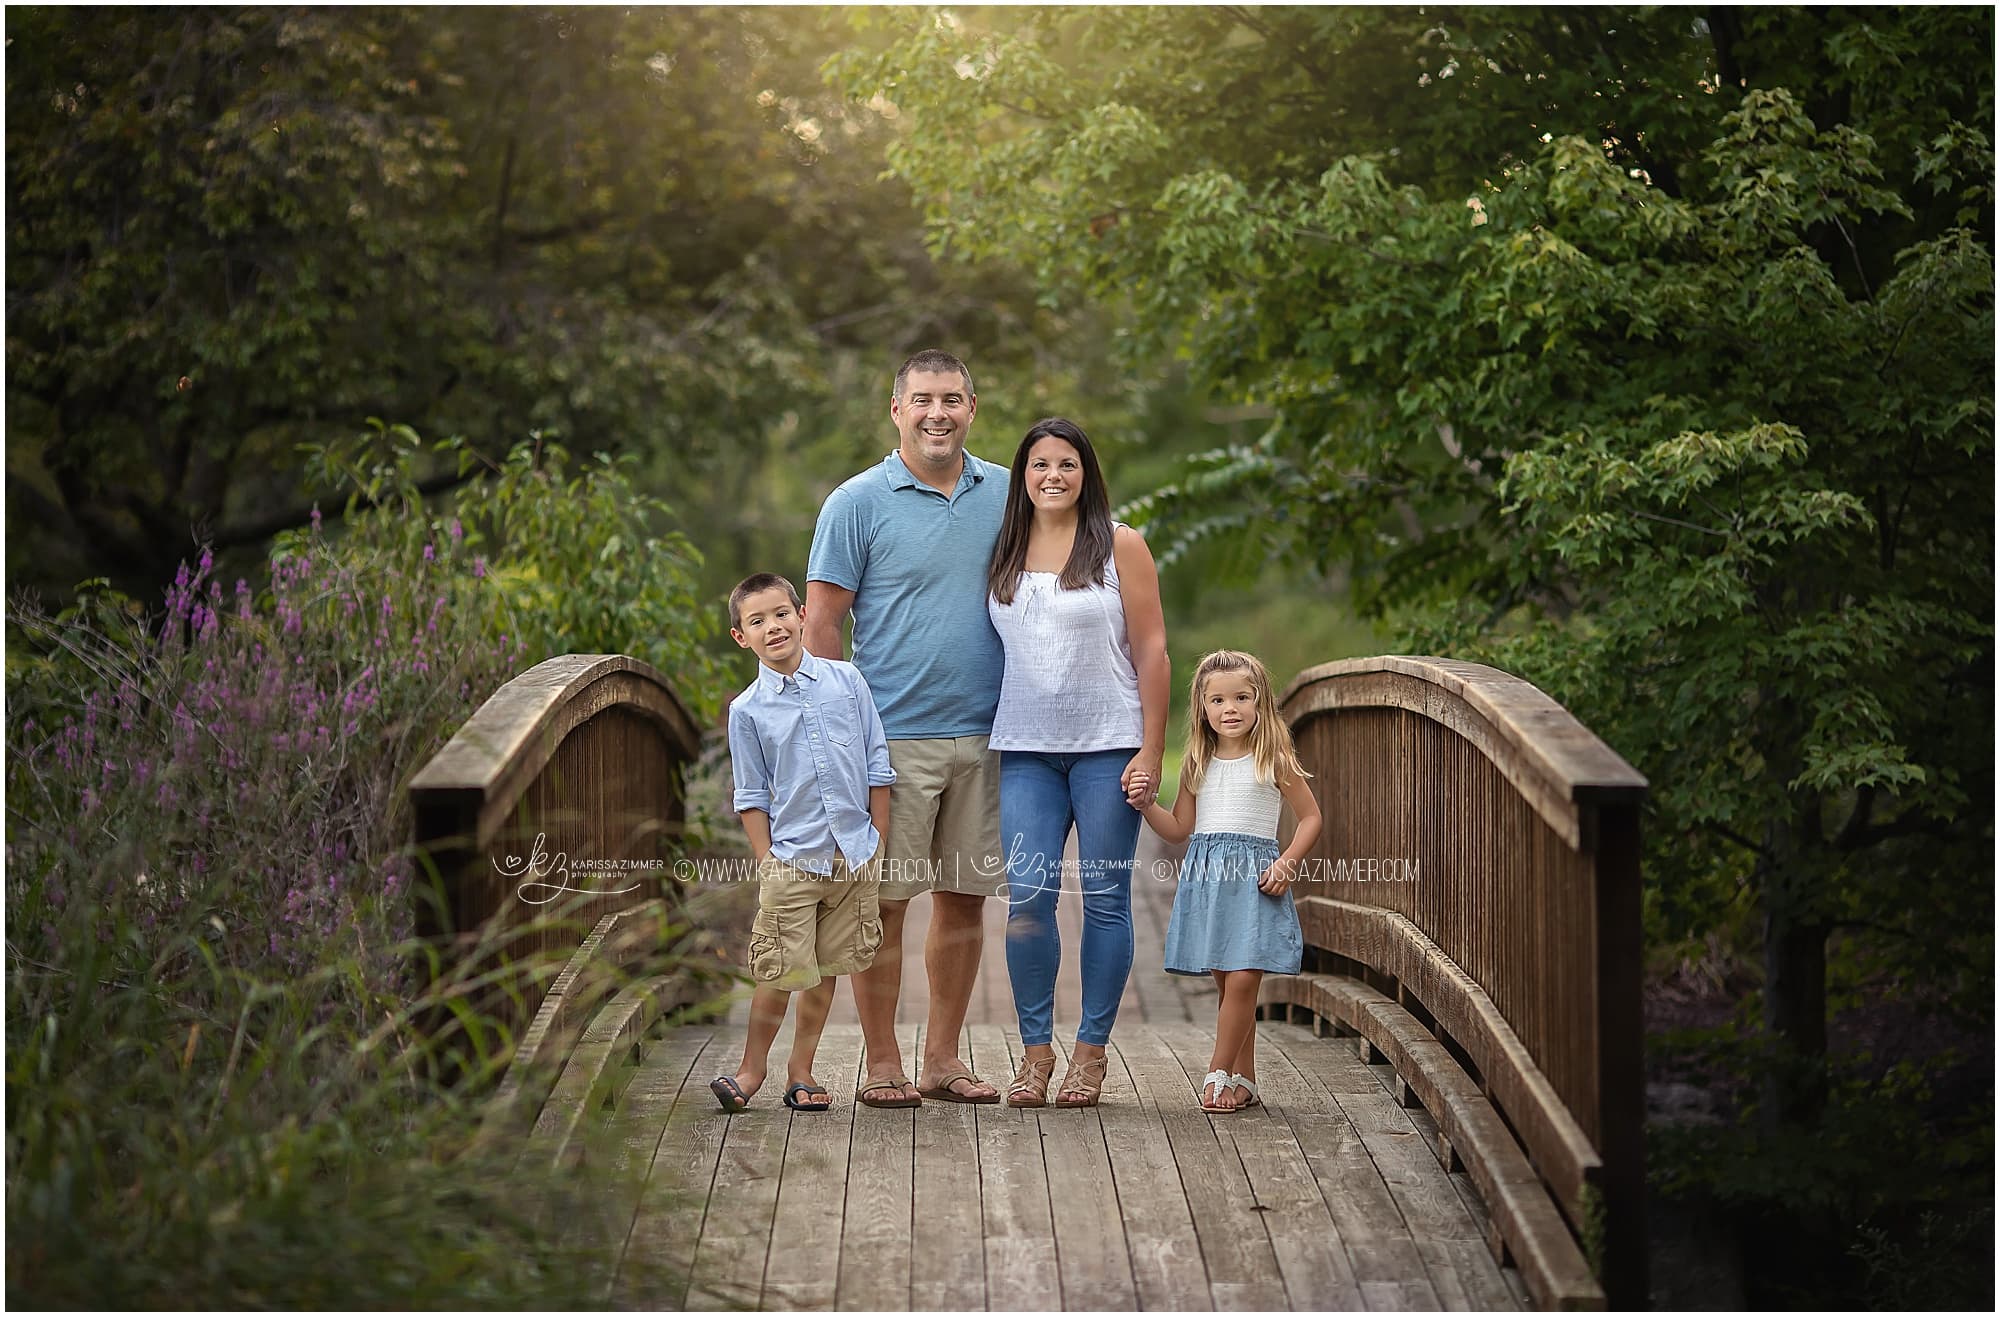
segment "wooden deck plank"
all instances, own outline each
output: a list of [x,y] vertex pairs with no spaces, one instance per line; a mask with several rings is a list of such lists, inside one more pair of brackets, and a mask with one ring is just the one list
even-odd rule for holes
[[1150,1026],[1124,1031],[1119,1044],[1131,1077],[1148,1094],[1165,1130],[1167,1147],[1179,1172],[1199,1243],[1216,1309],[1288,1309],[1289,1305],[1270,1239],[1256,1212],[1254,1196],[1239,1159],[1224,1148],[1208,1116],[1199,1110],[1196,1094],[1171,1046],[1174,1034],[1187,1035],[1195,1047],[1206,1033],[1196,1025],[1172,1027]]
[[[1406,1109],[1397,1102],[1386,1085],[1388,1066],[1357,1066],[1367,1074],[1375,1091],[1341,1093],[1337,1099],[1355,1126],[1404,1217],[1437,1294],[1446,1307],[1503,1310],[1518,1306],[1485,1242],[1491,1224],[1469,1176],[1449,1174],[1438,1159],[1436,1123],[1420,1108]],[[1462,1243],[1476,1244],[1471,1250],[1454,1246]]]
[[[716,1030],[684,1082],[681,1095],[668,1112],[626,1246],[627,1258],[640,1257],[666,1270],[672,1280],[669,1307],[686,1307],[728,1120],[705,1090],[708,1068],[732,1072],[742,1049],[741,1029]],[[625,1268],[621,1268],[620,1294],[625,1292]]]
[[[1214,1122],[1218,1132],[1237,1153],[1258,1203],[1293,1309],[1302,1311],[1347,1310],[1361,1308],[1361,1296],[1340,1231],[1331,1216],[1307,1160],[1283,1114],[1286,1109],[1327,1110],[1330,1105],[1323,1094],[1316,1097],[1282,1056],[1281,1041],[1264,1027],[1258,1041],[1261,1106]],[[1198,1085],[1205,1073],[1213,1039],[1190,1041],[1185,1034],[1174,1045],[1191,1084]]]
[[[982,1233],[988,1308],[995,1311],[1036,1311],[1061,1306],[1061,1290],[1040,1128],[1035,1111],[1009,1109],[1003,1104],[978,1108],[976,1118],[983,1218]],[[975,1050],[983,1059],[995,1045],[1006,1047],[1009,1061],[1004,1067],[1009,1078],[1021,1052],[1018,1038],[991,1026],[975,1031]]]
[[1208,1310],[1214,1305],[1198,1236],[1153,1091],[1138,1082],[1127,1063],[1121,1042],[1133,1032],[1129,1027],[1112,1041],[1113,1070],[1122,1073],[1131,1099],[1098,1108],[1121,1208],[1138,1309],[1146,1311]]
[[[910,1304],[912,1237],[912,1182],[916,1117],[927,1114],[920,1108],[893,1109],[855,1106],[847,1172],[847,1188],[835,1305],[838,1310],[908,1311]],[[898,1025],[897,1036],[907,1063],[915,1055],[916,1025]]]
[[[1343,1238],[1364,1305],[1370,1309],[1403,1310],[1443,1306],[1413,1236],[1362,1135],[1340,1105],[1355,1085],[1355,1059],[1337,1043],[1322,1042],[1319,1046],[1302,1045],[1273,1052],[1273,1062],[1281,1054],[1301,1079],[1321,1086],[1333,1110],[1286,1109],[1283,1113],[1315,1176],[1332,1219]],[[1280,1026],[1273,1032],[1280,1035],[1294,1026]]]
[[[1273,1020],[1259,1025],[1264,1110],[1211,1118],[1198,1111],[1195,1089],[1212,1045],[1214,996],[1208,980],[1168,977],[1159,966],[1173,889],[1141,868],[1134,884],[1135,957],[1102,1106],[1084,1112],[928,1103],[912,1113],[858,1108],[851,1103],[861,1052],[849,989],[842,989],[823,1053],[828,1061],[851,1042],[850,1061],[820,1070],[847,1117],[777,1113],[781,1082],[758,1095],[766,1116],[791,1122],[774,1186],[745,1185],[742,1160],[765,1146],[747,1127],[732,1132],[704,1088],[712,1069],[734,1069],[742,1030],[674,1041],[655,1055],[697,1056],[677,1084],[643,1068],[616,1114],[622,1157],[645,1161],[647,1113],[661,1121],[627,1246],[629,1256],[693,1259],[705,1282],[746,1245],[747,1225],[719,1219],[766,1192],[772,1200],[749,1288],[696,1296],[776,1308],[1019,1310],[1048,1308],[1181,1309],[1519,1307],[1520,1282],[1485,1254],[1483,1209],[1467,1175],[1444,1172],[1423,1112],[1398,1108],[1348,1044]],[[965,1053],[981,1076],[1004,1087],[1020,1054],[1004,957],[1004,902],[988,910],[982,974],[969,1011]],[[912,1071],[926,1003],[922,949],[930,902],[912,903],[899,1038]],[[826,1175],[817,1156],[845,1157],[841,1201],[819,1221],[803,1210]],[[610,1297],[638,1306],[673,1306],[638,1291],[626,1275]],[[668,1207],[669,1179],[715,1197]],[[1080,927],[1080,892],[1065,892],[1072,936]],[[1059,1006],[1059,1034],[1074,1026],[1079,999]]]
[[[780,1105],[783,1071],[781,1062],[753,1096],[748,1110],[731,1114],[714,1107],[707,1118],[724,1124],[722,1144],[701,1233],[687,1305],[690,1310],[755,1307],[759,1299],[775,1221],[777,1201],[785,1166],[792,1114]],[[741,1039],[718,1059],[718,1073],[732,1073],[741,1053]],[[772,1047],[773,1055],[782,1058],[791,1045],[789,1023]]]
[[[1100,1112],[1106,1108],[1067,1110],[1046,1108],[1039,1115],[1063,1302],[1067,1310],[1131,1311],[1138,1305],[1120,1198],[1116,1188]],[[1127,1078],[1120,1073],[1116,1086],[1107,1083],[1104,1099],[1133,1108]]]
[[685,1294],[686,1272],[674,1273],[662,1258],[631,1251],[653,1168],[668,1140],[671,1112],[680,1100],[694,1101],[693,1095],[682,1098],[714,1036],[711,1030],[690,1028],[670,1030],[662,1038],[646,1045],[640,1069],[628,1085],[610,1121],[612,1191],[631,1194],[629,1206],[618,1213],[625,1232],[618,1245],[618,1262],[602,1301],[620,1307],[650,1307],[671,1300],[677,1305]]
[[[1465,1306],[1471,1310],[1503,1311],[1533,1307],[1532,1301],[1516,1268],[1502,1268],[1494,1259],[1487,1243],[1492,1221],[1470,1175],[1460,1170],[1445,1175],[1470,1224],[1475,1244],[1467,1248],[1462,1240],[1444,1240],[1436,1251],[1441,1252],[1456,1272],[1465,1294]],[[1404,1113],[1435,1156],[1438,1150],[1438,1128],[1433,1118],[1420,1107]],[[1429,1265],[1433,1251],[1419,1241]],[[1435,1279],[1438,1267],[1432,1265],[1432,1274]]]
[[[858,1025],[829,1026],[822,1037],[813,1073],[827,1090],[832,1105],[826,1113],[789,1112],[793,1126],[778,1196],[772,1234],[773,1244],[765,1270],[760,1307],[766,1310],[828,1311],[834,1304],[844,1222],[849,1151],[854,1119],[854,1095],[862,1062],[862,1038]],[[782,1069],[774,1071],[766,1090],[782,1093]],[[774,1061],[789,1055],[790,1039],[781,1039],[783,1049],[773,1046]]]
[[[911,1256],[910,1302],[913,1310],[977,1311],[985,1307],[984,1249],[974,1246],[982,1231],[976,1112],[994,1109],[927,1099],[914,1124],[914,1182],[913,1219],[925,1236]],[[1004,1078],[985,1074],[968,1028],[961,1036],[958,1054],[995,1086],[1004,1086]]]
[[[821,1072],[848,1119],[781,1112],[775,1079],[748,1113],[727,1118],[704,1090],[710,1071],[734,1068],[741,1033],[669,1037],[654,1045],[611,1121],[615,1158],[655,1166],[638,1205],[614,1300],[672,1306],[633,1282],[642,1258],[694,1258],[697,1307],[727,1302],[778,1308],[1081,1309],[1421,1308],[1517,1306],[1519,1291],[1487,1257],[1464,1177],[1447,1175],[1426,1144],[1421,1112],[1399,1109],[1349,1051],[1294,1026],[1260,1025],[1263,1109],[1225,1118],[1199,1114],[1194,1089],[1213,1037],[1199,1026],[1120,1028],[1105,1104],[1093,1111],[1023,1112],[932,1103],[914,1113],[855,1108],[851,1095],[862,1057],[858,1027],[829,1029]],[[1020,1046],[1002,1026],[970,1027],[965,1045],[975,1067],[1005,1080]],[[837,1209],[813,1218],[814,1185],[845,1186]],[[696,1188],[689,1201],[668,1202],[668,1182]],[[917,1031],[905,1025],[904,1048],[914,1056]]]
[[1374,1095],[1344,1094],[1338,1100],[1356,1126],[1415,1237],[1443,1239],[1478,1239],[1480,1235],[1441,1167],[1404,1110],[1386,1093]]

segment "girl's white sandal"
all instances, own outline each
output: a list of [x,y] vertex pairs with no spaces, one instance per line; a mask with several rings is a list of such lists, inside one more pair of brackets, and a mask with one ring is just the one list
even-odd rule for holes
[[1219,1099],[1224,1091],[1233,1086],[1233,1077],[1228,1071],[1219,1069],[1210,1072],[1205,1076],[1201,1090],[1201,1109],[1206,1112],[1227,1114],[1240,1109],[1235,1107],[1215,1105],[1209,1094],[1214,1090],[1214,1098]]
[[1257,1084],[1246,1076],[1239,1074],[1229,1075],[1229,1086],[1246,1088],[1250,1094],[1249,1099],[1236,1109],[1241,1110],[1262,1105],[1260,1092]]

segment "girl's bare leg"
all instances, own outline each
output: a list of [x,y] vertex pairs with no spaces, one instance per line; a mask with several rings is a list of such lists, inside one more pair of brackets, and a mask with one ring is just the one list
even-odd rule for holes
[[[1255,1020],[1255,1005],[1261,985],[1262,971],[1252,970],[1238,973],[1251,979],[1248,990],[1251,1005],[1250,1024],[1233,1064],[1228,1067],[1234,1073],[1254,1082],[1256,1078],[1255,1059],[1256,1035]],[[1231,1092],[1236,1095],[1238,1106],[1248,1103],[1250,1097],[1249,1090],[1235,1087]]]
[[[1263,972],[1255,970],[1213,971],[1220,986],[1220,994],[1215,1045],[1209,1065],[1210,1069],[1238,1073],[1234,1067],[1249,1035],[1254,1032],[1256,1001]],[[1230,1109],[1240,1107],[1247,1098],[1247,1094],[1231,1087],[1213,1105]]]

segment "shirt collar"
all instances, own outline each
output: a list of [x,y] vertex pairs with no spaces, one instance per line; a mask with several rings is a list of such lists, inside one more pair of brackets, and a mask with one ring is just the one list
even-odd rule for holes
[[[933,488],[918,480],[901,457],[899,450],[892,450],[883,461],[890,489],[923,488]],[[964,456],[964,465],[954,495],[962,492],[986,478],[985,464],[968,452]]]
[[[794,676],[817,683],[823,674],[822,661],[808,651],[801,654],[801,662]],[[779,693],[783,691],[786,675],[760,663],[759,668],[759,682],[772,692]]]

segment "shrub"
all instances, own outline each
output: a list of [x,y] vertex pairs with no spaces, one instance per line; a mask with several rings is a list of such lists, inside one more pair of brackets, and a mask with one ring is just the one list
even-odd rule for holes
[[[431,1085],[410,943],[407,778],[506,677],[555,652],[599,648],[638,653],[671,672],[696,710],[714,708],[713,684],[696,648],[712,626],[694,600],[692,547],[646,533],[661,505],[632,491],[622,468],[601,458],[572,477],[567,453],[542,442],[516,451],[436,513],[416,493],[417,436],[381,426],[362,444],[317,455],[317,468],[351,493],[340,528],[315,523],[276,542],[261,583],[217,580],[209,553],[177,575],[158,617],[93,582],[59,615],[16,603],[8,678],[8,1299],[12,1305],[571,1306],[605,1264],[595,1196],[470,1148],[475,1089],[453,1093]],[[585,1235],[545,1231],[552,1211]]]

